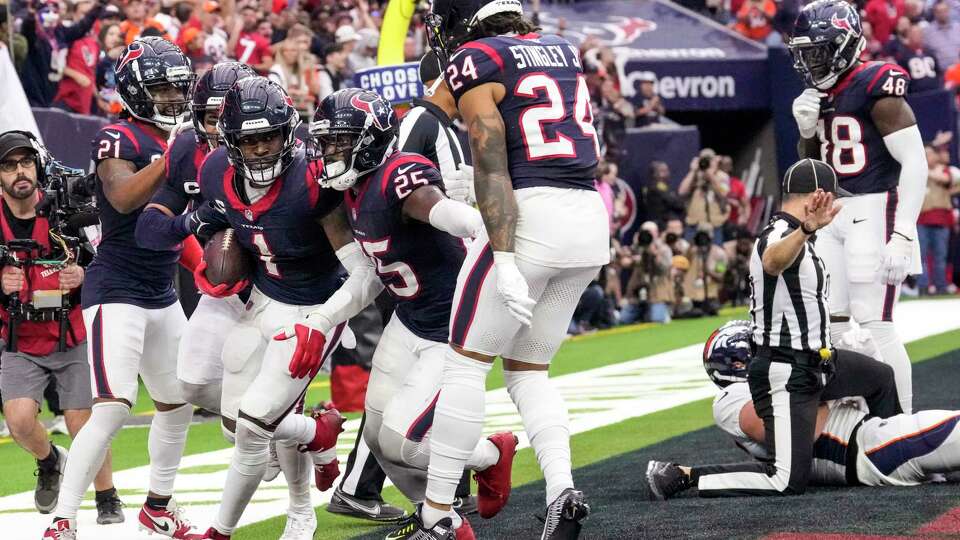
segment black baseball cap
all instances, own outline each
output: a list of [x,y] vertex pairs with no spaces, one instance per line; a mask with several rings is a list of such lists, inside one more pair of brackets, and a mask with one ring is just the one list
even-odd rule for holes
[[782,184],[782,193],[802,194],[815,192],[818,188],[841,197],[853,195],[839,187],[835,171],[825,162],[818,160],[807,158],[794,163],[786,172]]
[[4,160],[12,151],[23,148],[27,149],[34,154],[38,153],[30,138],[21,132],[15,131],[0,134],[0,161]]
[[419,65],[419,76],[421,83],[425,85],[441,76],[441,67],[439,59],[435,51],[429,50],[421,59]]

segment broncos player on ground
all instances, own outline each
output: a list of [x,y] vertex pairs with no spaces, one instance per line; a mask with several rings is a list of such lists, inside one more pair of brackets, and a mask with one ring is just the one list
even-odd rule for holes
[[[312,419],[299,413],[307,387],[327,356],[338,344],[345,325],[338,325],[318,345],[318,354],[294,358],[295,341],[277,341],[269,339],[280,329],[294,323],[325,302],[340,285],[340,262],[334,248],[357,249],[342,212],[334,212],[343,198],[337,193],[321,189],[308,171],[303,144],[294,136],[300,118],[286,92],[277,84],[260,76],[241,79],[225,94],[218,126],[222,144],[205,158],[199,173],[202,196],[206,201],[222,203],[224,213],[206,211],[207,204],[193,212],[203,214],[211,232],[230,227],[242,248],[251,254],[255,263],[249,282],[253,287],[240,320],[228,333],[222,354],[224,370],[221,412],[225,434],[236,439],[218,516],[203,538],[229,539],[264,473],[270,440],[287,441],[294,452],[277,452],[291,491],[286,529],[281,538],[288,540],[313,538],[317,522],[310,497],[309,472],[314,469],[319,489],[329,489],[338,471],[334,446],[343,420],[334,409]],[[202,292],[217,297],[231,296],[247,287],[247,279],[233,285],[212,285],[205,277],[206,264],[202,261],[194,275]],[[298,443],[311,453],[295,452]],[[343,266],[353,268],[356,264],[347,258]]]
[[[219,116],[219,108],[228,89],[240,79],[257,75],[249,66],[236,62],[224,62],[214,66],[198,80],[194,90],[192,106],[192,129],[185,129],[176,135],[167,155],[168,162],[166,179],[138,219],[136,232],[139,246],[160,251],[170,249],[191,235],[195,231],[203,233],[203,213],[184,214],[188,210],[197,210],[203,203],[197,173],[205,156],[219,144],[216,126]],[[236,324],[245,303],[236,295],[224,298],[203,295],[191,317],[179,346],[177,371],[183,395],[188,402],[211,411],[220,411],[222,371],[221,353],[226,336],[222,330]],[[211,207],[205,211],[217,211]]]
[[173,538],[189,538],[191,528],[171,497],[193,410],[183,399],[176,378],[176,349],[186,321],[172,284],[181,250],[152,251],[138,246],[134,237],[138,216],[166,176],[167,132],[183,120],[190,104],[190,94],[195,78],[189,61],[175,45],[154,36],[133,41],[116,62],[117,85],[126,113],[124,118],[101,129],[93,141],[92,159],[96,165],[96,187],[102,234],[95,259],[88,269],[82,295],[83,316],[90,341],[89,356],[92,369],[94,401],[92,415],[72,445],[53,522],[43,538],[72,539],[76,537],[75,518],[80,502],[114,435],[121,428],[137,398],[139,374],[156,406],[148,439],[151,469],[148,496],[139,516],[140,527]]
[[910,80],[906,72],[894,63],[858,61],[865,42],[856,8],[841,0],[818,0],[802,8],[789,44],[797,69],[803,76],[808,87],[794,102],[793,111],[801,134],[800,155],[823,160],[835,169],[841,187],[855,196],[843,200],[843,208],[835,220],[818,235],[816,246],[831,277],[829,295],[832,334],[835,338],[850,330],[849,317],[871,332],[880,352],[881,360],[895,369],[902,410],[910,412],[912,401],[911,367],[907,353],[893,325],[892,312],[905,276],[921,272],[916,224],[926,188],[927,166],[923,142],[912,111],[905,98]]
[[[929,476],[960,470],[960,411],[938,410],[920,411],[914,414],[901,414],[885,419],[872,416],[862,398],[827,401],[819,406],[810,482],[821,485],[914,486],[929,480]],[[713,414],[716,425],[732,437],[736,445],[759,460],[767,459],[762,421],[755,411],[746,379],[750,359],[750,329],[748,321],[734,321],[715,331],[704,347],[704,366],[709,376],[718,387],[718,393],[713,403]],[[878,369],[875,378],[892,380],[893,374],[886,369]],[[876,352],[868,338],[859,352],[870,355]]]
[[[447,346],[450,314],[457,277],[466,252],[461,238],[473,238],[484,227],[479,213],[469,205],[446,198],[440,173],[424,155],[396,151],[398,122],[389,102],[374,92],[346,88],[323,99],[309,128],[324,166],[318,169],[320,186],[343,192],[349,223],[370,268],[361,290],[351,291],[344,287],[300,324],[313,330],[312,336],[325,336],[336,324],[356,314],[385,288],[396,303],[396,310],[385,328],[373,358],[373,369],[366,394],[364,439],[393,482],[411,500],[420,504],[424,499],[431,430]],[[478,472],[480,516],[493,518],[508,500],[516,437],[511,433],[499,433],[478,442],[466,466]],[[459,540],[475,538],[469,524],[458,515],[452,524]],[[390,538],[404,538],[415,529],[408,524]],[[300,340],[296,354],[309,354],[310,343]]]
[[495,357],[502,356],[506,388],[518,409],[546,480],[544,538],[576,538],[588,509],[582,493],[574,489],[571,469],[568,420],[563,400],[548,380],[548,365],[565,337],[567,326],[583,291],[609,259],[609,220],[594,184],[599,148],[586,82],[576,47],[557,35],[540,35],[523,16],[521,0],[435,0],[427,17],[428,36],[443,65],[445,78],[468,130],[474,163],[476,199],[487,230],[470,247],[458,279],[451,318],[450,340],[432,434],[426,503],[422,509],[423,526],[413,538],[450,538],[451,505],[463,470],[480,437],[484,415],[485,380]]

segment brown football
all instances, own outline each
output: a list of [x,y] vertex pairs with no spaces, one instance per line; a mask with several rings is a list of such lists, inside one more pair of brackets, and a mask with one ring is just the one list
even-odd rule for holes
[[205,276],[210,283],[214,285],[224,284],[233,285],[248,277],[252,269],[251,261],[246,252],[237,240],[234,229],[230,228],[216,232],[205,245],[203,257],[206,264]]

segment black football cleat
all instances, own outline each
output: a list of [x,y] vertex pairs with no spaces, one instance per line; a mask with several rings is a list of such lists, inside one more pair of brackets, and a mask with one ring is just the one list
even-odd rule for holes
[[665,500],[672,497],[681,492],[693,486],[688,475],[683,472],[678,465],[671,463],[652,460],[648,462],[646,474],[649,500]]
[[397,522],[407,517],[406,511],[382,500],[368,500],[350,496],[337,487],[327,507],[327,512],[375,522]]
[[588,517],[590,510],[583,493],[568,487],[547,507],[541,540],[574,540],[578,538],[584,520]]

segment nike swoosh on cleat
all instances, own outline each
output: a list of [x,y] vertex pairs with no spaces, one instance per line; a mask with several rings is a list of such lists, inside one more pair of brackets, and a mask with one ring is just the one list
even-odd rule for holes
[[151,517],[147,515],[149,521],[155,525],[157,529],[158,529],[164,532],[169,532],[170,527],[168,523],[164,523],[162,524],[156,521]]
[[378,514],[380,510],[380,503],[375,503],[369,507],[353,500],[342,497],[340,497],[340,501],[353,508],[359,511],[371,514]]

